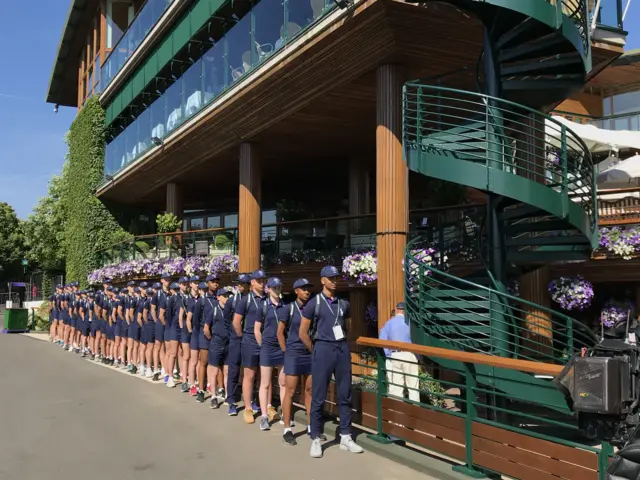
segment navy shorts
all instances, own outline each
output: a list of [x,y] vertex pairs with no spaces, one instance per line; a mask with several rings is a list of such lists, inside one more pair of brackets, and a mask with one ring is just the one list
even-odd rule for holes
[[148,343],[148,334],[147,332],[148,328],[146,323],[142,323],[144,324],[140,327],[140,342],[145,345]]
[[115,337],[121,337],[122,335],[122,331],[121,320],[117,318],[114,327],[114,333]]
[[78,327],[80,331],[82,336],[88,336],[91,330],[91,324],[88,320],[88,319],[83,321],[81,320],[78,322],[80,323],[79,327]]
[[140,327],[137,322],[138,321],[134,321],[129,325],[128,332],[128,338],[138,341],[140,340]]
[[297,376],[298,375],[311,375],[311,370],[312,356],[306,349],[303,351],[297,349],[287,348],[284,357],[284,371],[285,375]]
[[241,363],[243,367],[256,367],[260,365],[260,349],[254,336],[244,333],[242,340],[242,359]]
[[191,337],[189,345],[191,350],[199,350],[199,338],[200,332],[195,330],[191,333]]
[[284,364],[284,353],[281,349],[279,345],[275,345],[266,343],[264,343],[260,349],[260,366],[270,367],[283,366]]
[[69,324],[72,328],[76,328],[77,326],[77,322],[78,320],[76,316],[71,316],[70,321],[69,319]]
[[209,340],[205,337],[203,329],[201,329],[198,336],[198,346],[199,350],[209,349],[210,340]]
[[111,324],[106,326],[106,336],[108,340],[114,340],[115,338],[115,325]]
[[107,321],[103,319],[101,319],[97,322],[99,322],[99,328],[100,332],[104,335],[106,335],[107,323]]
[[224,365],[227,354],[228,346],[228,339],[217,336],[213,336],[209,343],[208,364],[212,366],[220,367],[220,366]]
[[179,341],[182,343],[190,344],[191,340],[191,333],[189,332],[188,331],[186,327],[183,327],[180,332],[180,336]]
[[164,342],[164,339],[165,327],[159,320],[155,322],[155,333],[154,331],[155,340],[162,342]]
[[153,344],[155,341],[155,324],[151,319],[144,324],[143,330],[144,338],[144,342],[142,342],[146,344],[150,343]]
[[165,342],[172,341],[178,341],[179,338],[178,331],[173,323],[171,324],[166,326],[165,329],[164,336],[164,340]]
[[241,339],[235,338],[229,340],[226,351],[226,355],[224,361],[224,365],[231,365],[240,366],[242,361],[241,346]]
[[94,337],[96,336],[96,332],[100,330],[100,320],[92,320],[90,323],[90,334],[93,338]]

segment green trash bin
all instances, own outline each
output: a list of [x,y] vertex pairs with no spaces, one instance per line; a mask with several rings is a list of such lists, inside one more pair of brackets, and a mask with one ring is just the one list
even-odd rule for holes
[[28,310],[20,308],[9,308],[5,310],[4,319],[4,333],[23,332],[28,331]]

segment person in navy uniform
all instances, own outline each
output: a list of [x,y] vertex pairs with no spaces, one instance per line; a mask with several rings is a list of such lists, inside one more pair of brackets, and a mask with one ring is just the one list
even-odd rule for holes
[[57,344],[61,345],[63,342],[63,335],[61,305],[61,300],[63,293],[63,287],[60,283],[56,287],[56,292],[54,296],[54,315],[56,326],[54,333],[54,339]]
[[135,307],[134,303],[135,297],[134,293],[135,285],[135,281],[129,281],[126,285],[127,291],[124,302],[124,314],[126,329],[126,343],[125,345],[127,361],[127,370],[130,374],[136,368],[135,365],[134,350],[133,346],[134,342],[134,338],[137,334],[137,330],[133,324],[132,313]]
[[155,347],[155,323],[151,314],[152,304],[157,292],[161,287],[159,283],[155,282],[146,291],[147,295],[145,301],[142,318],[144,324],[143,331],[145,334],[145,338],[147,345],[145,352],[146,369],[145,376],[147,378],[152,378],[154,373],[154,357],[153,355]]
[[91,354],[91,360],[96,360],[97,354],[99,347],[96,341],[97,332],[99,331],[99,321],[96,314],[95,298],[95,294],[93,291],[89,291],[88,296],[88,304],[87,304],[89,319],[90,326],[89,331],[89,347]]
[[200,348],[200,340],[204,318],[203,318],[205,303],[205,294],[207,290],[206,282],[200,282],[198,286],[198,297],[194,306],[191,317],[188,317],[188,324],[190,321],[191,331],[191,350],[192,360],[195,351],[197,379],[197,387],[196,402],[203,403],[205,399],[206,379],[206,374],[208,347],[204,352]]
[[207,289],[203,297],[203,305],[202,320],[199,337],[199,376],[206,374],[207,382],[207,388],[212,394],[212,398],[218,395],[224,397],[223,386],[223,381],[219,378],[218,373],[222,376],[220,368],[213,377],[213,371],[209,364],[208,360],[210,337],[205,335],[204,328],[206,321],[217,302],[217,291],[220,287],[219,275],[212,273],[206,277],[205,281]]
[[184,317],[184,331],[182,335],[182,342],[188,341],[189,361],[188,368],[189,392],[191,396],[196,396],[198,392],[196,374],[198,358],[198,353],[197,344],[193,340],[193,317],[196,312],[199,316],[200,295],[198,287],[199,285],[199,276],[195,275],[189,278],[191,288],[190,297],[187,303],[187,308]]
[[178,333],[175,328],[174,321],[176,305],[179,301],[178,295],[180,287],[178,282],[172,282],[169,286],[169,294],[166,300],[166,310],[164,314],[165,322],[164,342],[166,351],[165,358],[165,364],[167,380],[166,385],[169,388],[174,388],[176,385],[173,376],[173,371],[176,360],[178,348]]
[[106,300],[107,294],[107,289],[111,283],[110,279],[106,278],[103,282],[103,291],[98,291],[95,296],[94,310],[98,324],[96,331],[96,338],[95,343],[96,349],[96,353],[100,352],[96,360],[101,361],[105,357],[106,347],[106,327],[105,312],[103,304]]
[[233,326],[233,319],[237,307],[248,293],[250,288],[250,274],[239,274],[235,281],[236,291],[224,307],[224,316],[229,328],[229,340],[224,361],[224,374],[227,379],[225,383],[226,391],[226,401],[229,405],[228,416],[237,416],[238,387],[241,363],[241,338],[238,334]]
[[78,327],[78,322],[79,318],[78,309],[80,300],[80,296],[78,292],[78,287],[79,283],[75,281],[71,283],[71,294],[69,307],[70,311],[71,340],[72,348],[69,349],[79,354],[80,348],[79,349],[80,342],[80,333]]
[[128,334],[129,373],[136,374],[141,363],[140,354],[140,326],[137,321],[137,311],[140,300],[140,288],[134,285],[136,284],[131,281],[130,291],[130,295],[128,303],[127,316],[127,320],[129,325]]
[[158,380],[163,376],[164,383],[168,383],[168,376],[166,370],[166,364],[164,342],[164,335],[166,319],[166,303],[169,292],[169,286],[171,282],[171,276],[168,272],[161,275],[161,288],[155,296],[157,301],[151,301],[152,315],[154,317],[155,327],[154,362],[156,365],[156,372],[154,373],[153,380]]
[[146,373],[145,364],[146,366],[146,343],[143,342],[143,337],[146,342],[144,327],[145,323],[143,317],[143,313],[147,296],[146,292],[147,282],[141,282],[138,287],[137,298],[137,303],[135,308],[133,317],[138,329],[138,364],[137,366],[139,375],[144,377]]
[[[225,307],[232,292],[225,288],[219,288],[215,293],[215,303],[209,298],[205,298],[206,303],[210,301],[212,305],[210,309],[206,311],[204,318],[203,334],[209,340],[208,363],[208,375],[210,379],[216,379],[223,366],[229,341],[229,327],[227,318],[224,314]],[[224,398],[220,391],[212,392],[210,407],[213,409],[218,409]],[[226,374],[223,382],[226,384]]]
[[262,303],[264,299],[264,289],[267,276],[263,270],[255,270],[251,276],[251,290],[236,307],[233,319],[233,326],[237,335],[242,338],[242,346],[241,350],[243,373],[242,394],[245,407],[243,415],[245,423],[250,424],[255,423],[254,412],[259,408],[252,404],[252,397],[257,369],[260,362],[260,348],[256,340],[254,326],[262,311]]
[[323,428],[322,413],[328,387],[333,374],[335,376],[341,433],[340,449],[360,454],[364,450],[351,439],[351,383],[352,379],[350,350],[347,340],[347,327],[350,311],[349,302],[336,296],[336,283],[340,275],[336,266],[324,266],[320,272],[322,290],[313,300],[307,303],[302,311],[302,318],[299,331],[300,338],[312,355],[312,370],[311,433],[312,442],[309,456],[320,459],[323,455],[320,436]]
[[114,312],[114,336],[115,340],[114,349],[114,364],[115,368],[120,368],[123,359],[122,356],[122,343],[126,343],[126,339],[123,335],[124,311],[125,311],[124,304],[124,289],[115,288],[111,291],[114,293],[114,298],[112,303]]
[[88,346],[88,342],[91,325],[90,323],[89,310],[88,291],[84,290],[79,292],[80,298],[78,309],[79,318],[78,322],[79,326],[80,340],[80,347],[83,359],[87,356]]
[[[285,388],[282,403],[283,421],[284,425],[283,440],[290,445],[298,445],[292,431],[293,424],[292,415],[293,396],[296,391],[300,382],[304,385],[304,401],[308,419],[310,418],[312,380],[311,371],[311,353],[300,340],[299,333],[302,311],[310,299],[313,286],[307,279],[301,278],[294,281],[293,288],[297,298],[288,305],[289,315],[280,320],[278,327],[278,338],[281,348],[285,351],[284,360]],[[326,436],[321,433],[319,438],[326,441]],[[308,433],[310,435],[310,421],[308,421]]]
[[57,328],[58,320],[57,299],[57,295],[59,291],[58,285],[56,286],[55,293],[49,297],[50,326],[50,335],[49,340],[52,342],[57,341]]
[[115,361],[116,352],[115,349],[115,329],[117,305],[117,300],[118,288],[110,286],[108,289],[107,310],[107,316],[108,320],[107,329],[107,359],[106,364],[113,365]]
[[284,363],[284,350],[278,340],[277,332],[279,321],[288,321],[289,310],[281,299],[282,281],[277,277],[272,277],[267,281],[268,294],[261,307],[260,315],[256,320],[254,326],[254,332],[257,342],[260,347],[260,386],[259,393],[261,416],[260,429],[264,431],[270,429],[269,411],[276,409],[271,405],[273,384],[272,379],[274,367],[278,372],[279,393],[284,396],[285,387],[283,367]]
[[[187,308],[189,300],[192,296],[193,289],[190,288],[190,278],[185,276],[179,278],[180,290],[180,303],[178,306],[178,312],[176,328],[178,332],[179,348],[179,365],[182,383],[180,392],[185,393],[189,392],[189,379],[190,339],[190,334],[186,327]],[[198,277],[195,277],[197,282]]]

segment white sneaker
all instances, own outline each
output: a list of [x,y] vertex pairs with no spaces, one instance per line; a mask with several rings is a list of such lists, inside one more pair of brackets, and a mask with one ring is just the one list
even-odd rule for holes
[[169,388],[174,388],[176,385],[174,379],[170,376],[168,381],[166,385]]
[[341,450],[348,451],[352,453],[363,453],[363,448],[356,444],[353,440],[350,435],[341,435],[340,448]]
[[320,443],[320,439],[313,439],[311,445],[310,452],[310,456],[313,458],[322,458],[323,454],[322,447]]
[[146,367],[142,366],[139,370],[139,373],[141,377],[145,377],[146,373]]
[[146,372],[146,378],[152,378],[153,376],[153,372],[151,368],[148,368]]

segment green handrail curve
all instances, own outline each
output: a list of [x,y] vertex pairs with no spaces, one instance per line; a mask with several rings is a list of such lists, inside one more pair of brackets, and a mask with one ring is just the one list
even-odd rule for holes
[[405,161],[410,169],[425,175],[495,193],[536,207],[567,222],[582,233],[594,249],[597,244],[597,202],[593,163],[589,150],[580,137],[560,122],[534,109],[506,100],[482,94],[443,87],[410,83],[403,87],[403,142]]
[[[423,238],[415,238],[408,243],[405,256],[405,300],[407,309],[419,330],[460,349],[535,361],[543,361],[549,363],[564,364],[571,354],[582,347],[593,347],[597,342],[596,335],[572,317],[507,293],[452,275],[443,270],[448,260],[441,255],[425,263]],[[494,341],[496,335],[507,338],[507,342]]]

